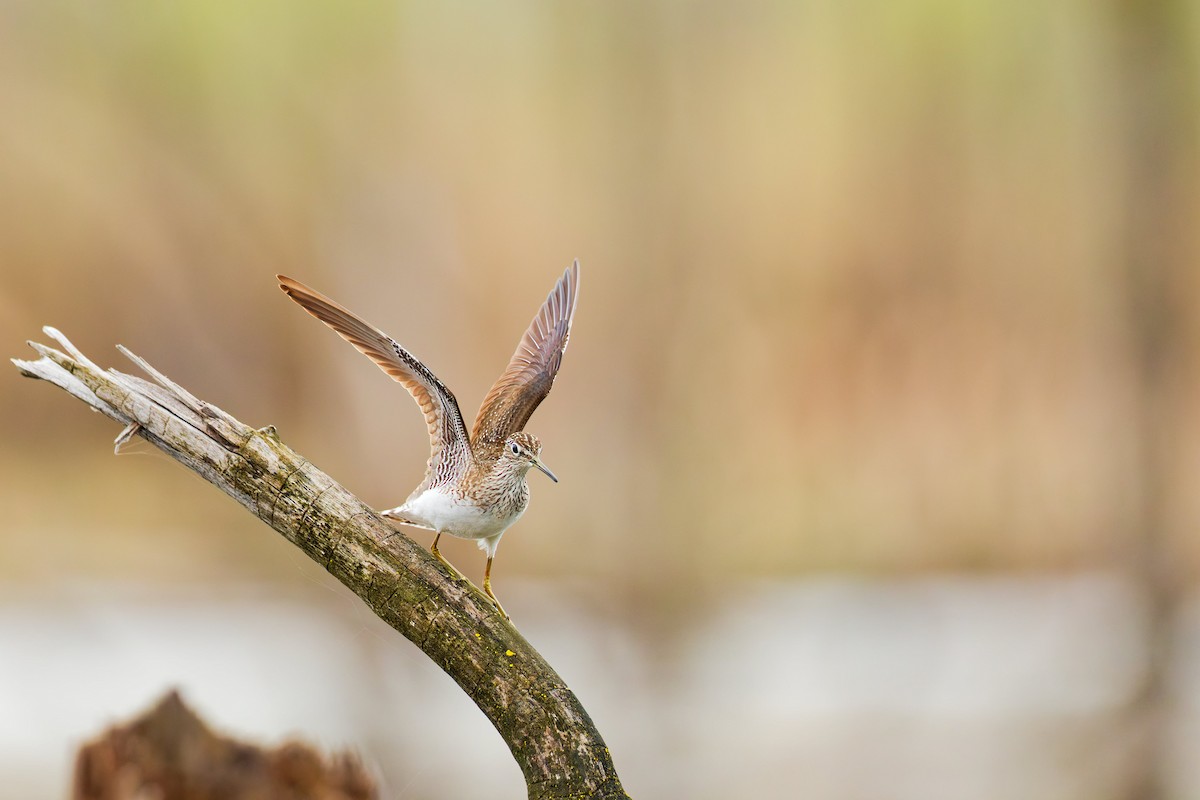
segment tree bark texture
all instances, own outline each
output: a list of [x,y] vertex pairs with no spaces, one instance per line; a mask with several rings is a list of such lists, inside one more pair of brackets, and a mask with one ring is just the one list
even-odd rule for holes
[[411,641],[459,684],[498,730],[523,772],[531,800],[555,798],[626,798],[607,747],[578,699],[542,657],[467,579],[451,575],[429,552],[392,527],[371,508],[281,442],[273,426],[255,429],[198,399],[121,346],[117,348],[153,378],[155,383],[95,365],[54,328],[43,329],[64,351],[29,342],[41,357],[37,361],[12,360],[24,375],[53,383],[126,427],[117,438],[117,447],[138,434],[241,503],[356,593],[381,618]]

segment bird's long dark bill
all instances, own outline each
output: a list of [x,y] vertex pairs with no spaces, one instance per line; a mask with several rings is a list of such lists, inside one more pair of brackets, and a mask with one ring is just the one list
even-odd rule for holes
[[549,477],[553,482],[557,483],[558,481],[557,477],[546,467],[539,461],[533,461],[533,465]]

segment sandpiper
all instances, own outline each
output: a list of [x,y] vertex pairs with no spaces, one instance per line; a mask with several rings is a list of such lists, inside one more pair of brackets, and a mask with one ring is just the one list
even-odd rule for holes
[[563,274],[528,327],[506,369],[483,400],[469,436],[454,394],[418,359],[385,334],[335,302],[286,275],[277,276],[283,291],[312,315],[326,324],[408,390],[423,412],[428,428],[431,450],[424,479],[401,506],[380,512],[391,520],[436,532],[430,551],[456,575],[457,570],[439,552],[437,544],[442,534],[475,540],[487,554],[483,588],[502,616],[509,618],[491,588],[490,573],[497,546],[504,532],[522,516],[530,497],[525,475],[534,466],[556,483],[558,478],[540,461],[541,444],[537,437],[522,430],[536,408],[550,391],[567,345],[578,292],[579,266],[577,259]]

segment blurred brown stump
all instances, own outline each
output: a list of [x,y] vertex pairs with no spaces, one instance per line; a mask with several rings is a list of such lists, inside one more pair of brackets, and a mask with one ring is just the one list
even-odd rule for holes
[[308,745],[290,741],[272,750],[214,734],[173,690],[142,716],[126,724],[114,726],[96,740],[83,746],[77,754],[71,798],[80,800],[373,800],[379,796],[375,783],[356,755],[346,751],[327,758]]

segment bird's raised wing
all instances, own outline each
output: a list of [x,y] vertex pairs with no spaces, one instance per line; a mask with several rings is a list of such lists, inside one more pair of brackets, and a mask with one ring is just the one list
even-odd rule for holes
[[473,427],[472,440],[475,444],[501,442],[511,433],[522,429],[538,406],[550,391],[568,341],[579,285],[579,265],[577,260],[563,274],[532,321],[505,370],[484,399]]
[[281,289],[307,311],[332,329],[407,389],[419,405],[427,423],[431,449],[423,488],[454,481],[471,462],[470,446],[464,421],[454,395],[424,364],[382,332],[333,301],[299,282],[278,274]]

